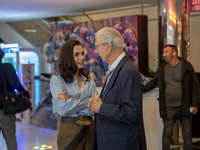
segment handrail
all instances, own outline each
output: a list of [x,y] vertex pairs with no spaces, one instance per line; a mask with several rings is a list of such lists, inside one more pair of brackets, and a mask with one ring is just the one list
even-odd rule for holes
[[158,62],[158,58],[153,55],[149,53],[148,54],[149,58],[150,57],[154,60]]

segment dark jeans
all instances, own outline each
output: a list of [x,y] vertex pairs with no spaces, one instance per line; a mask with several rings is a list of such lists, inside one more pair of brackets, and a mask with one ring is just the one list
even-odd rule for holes
[[191,123],[192,115],[186,116],[181,116],[180,113],[180,107],[167,107],[166,109],[167,117],[163,118],[164,127],[163,131],[162,144],[163,144],[162,149],[165,150],[170,150],[170,140],[173,133],[173,127],[176,121],[176,119],[179,119],[180,121],[181,126],[183,134],[184,146],[184,150],[192,150],[192,140]]

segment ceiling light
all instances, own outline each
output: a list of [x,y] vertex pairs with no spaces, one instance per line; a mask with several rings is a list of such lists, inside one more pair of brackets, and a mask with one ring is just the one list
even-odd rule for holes
[[58,24],[69,24],[74,23],[74,22],[70,20],[66,20],[64,21],[57,21]]
[[34,29],[26,29],[23,31],[28,32],[33,32],[33,33],[38,31]]

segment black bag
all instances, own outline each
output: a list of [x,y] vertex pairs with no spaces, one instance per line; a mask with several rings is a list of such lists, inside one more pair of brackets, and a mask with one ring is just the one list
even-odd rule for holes
[[16,93],[8,92],[7,89],[7,81],[3,67],[3,64],[1,64],[2,81],[5,94],[4,95],[2,99],[3,103],[3,108],[4,114],[16,114],[24,111],[30,108],[31,108],[31,102],[27,96],[23,95],[23,92]]
[[[6,93],[3,99],[3,108],[4,114],[16,114],[24,111],[30,108],[31,108],[31,101],[26,96],[25,97],[21,91],[19,94],[20,95],[13,94],[12,92],[8,92],[7,95]],[[9,96],[12,95],[12,97]]]

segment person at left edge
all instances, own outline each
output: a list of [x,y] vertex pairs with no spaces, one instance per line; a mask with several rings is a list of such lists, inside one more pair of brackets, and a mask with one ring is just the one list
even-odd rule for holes
[[[79,41],[74,40],[70,40],[64,44],[61,50],[59,58],[59,69],[57,73],[52,76],[50,83],[51,92],[53,97],[52,101],[53,109],[53,113],[58,117],[57,132],[58,132],[57,137],[57,145],[59,150],[92,150],[93,126],[93,122],[92,115],[89,111],[87,105],[89,98],[93,96],[94,93],[96,93],[96,85],[93,79],[89,74],[89,72],[85,72],[83,69],[84,66],[85,56],[84,50],[81,45]],[[91,122],[91,126],[84,126],[83,124],[77,123],[77,121]]]
[[[0,69],[0,131],[2,131],[3,136],[6,142],[7,148],[9,150],[17,150],[18,148],[17,149],[16,134],[15,136],[16,130],[16,126],[15,121],[16,123],[16,118],[14,114],[12,115],[8,115],[4,114],[3,109],[3,103],[2,98],[5,93],[4,94],[4,90],[2,80],[2,72]],[[14,91],[15,89],[19,92],[23,92],[23,94],[30,98],[30,96],[29,94],[20,83],[20,82],[14,68],[11,63],[2,63],[2,58],[4,57],[4,53],[2,49],[0,47],[0,66],[1,70],[3,68],[8,83],[7,84],[7,91],[10,92],[16,92]]]

